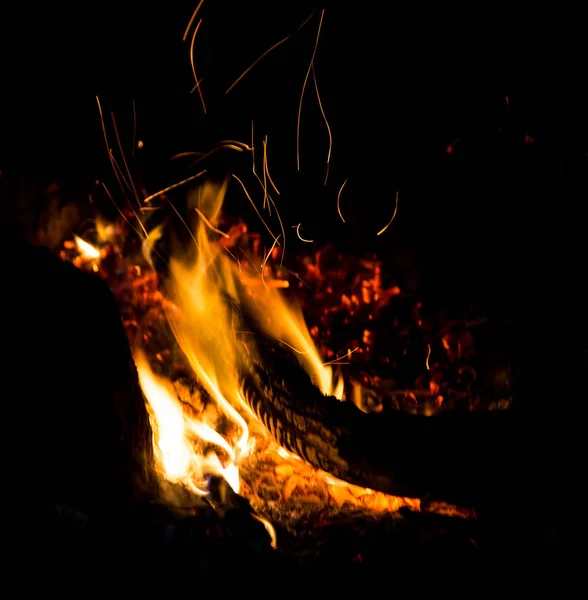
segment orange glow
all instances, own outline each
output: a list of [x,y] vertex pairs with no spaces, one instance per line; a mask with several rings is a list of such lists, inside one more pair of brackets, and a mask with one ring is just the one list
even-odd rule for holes
[[[310,466],[301,459],[280,447],[246,402],[241,385],[241,374],[247,363],[240,358],[257,350],[239,315],[244,311],[255,319],[261,328],[289,348],[320,390],[343,401],[345,388],[343,377],[335,378],[330,365],[325,364],[313,342],[300,308],[286,299],[277,285],[254,285],[224,250],[218,227],[227,183],[220,185],[205,182],[189,201],[197,201],[199,217],[193,236],[197,250],[196,257],[172,256],[169,263],[170,275],[168,296],[164,309],[175,339],[202,390],[200,400],[180,401],[171,379],[155,373],[143,348],[135,347],[134,356],[153,427],[156,468],[161,478],[183,486],[199,494],[208,495],[207,477],[214,475],[223,477],[235,492],[244,494],[256,509],[263,510],[266,501],[260,495],[261,486],[272,485],[284,506],[291,504],[309,506],[331,503],[362,507],[377,511],[393,511],[404,505],[419,507],[419,501],[389,496],[342,482]],[[143,243],[143,252],[147,259],[161,232],[160,228],[151,232]],[[270,523],[261,519],[275,543],[275,533]],[[261,470],[259,464],[271,469],[271,473]],[[351,350],[341,358],[350,357]]]

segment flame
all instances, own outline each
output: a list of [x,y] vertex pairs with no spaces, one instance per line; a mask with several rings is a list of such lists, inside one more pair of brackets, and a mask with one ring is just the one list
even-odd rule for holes
[[[197,223],[190,231],[194,245],[189,251],[175,252],[169,259],[168,278],[153,295],[165,296],[158,310],[164,312],[182,357],[192,370],[197,386],[196,397],[181,395],[169,378],[152,368],[161,357],[140,346],[132,348],[152,427],[156,471],[161,479],[184,487],[199,495],[210,495],[210,476],[222,477],[234,492],[247,497],[255,511],[263,511],[269,507],[266,491],[278,499],[279,506],[303,507],[329,504],[354,506],[374,511],[394,511],[404,504],[419,508],[418,500],[394,497],[339,481],[280,447],[246,402],[240,381],[249,361],[241,360],[246,354],[256,353],[255,343],[243,320],[243,313],[253,318],[263,330],[289,348],[322,393],[343,400],[345,384],[342,377],[335,378],[331,367],[352,353],[325,363],[316,348],[299,305],[288,300],[288,281],[274,278],[270,258],[279,257],[282,251],[275,236],[273,245],[263,257],[258,254],[252,259],[258,278],[242,266],[230,249],[230,238],[220,227],[221,211],[229,179],[222,184],[202,182],[188,198],[188,213]],[[96,266],[103,250],[120,242],[117,235],[108,235],[105,222],[98,236],[99,249],[77,237],[66,248],[78,250],[73,264]],[[144,236],[140,252],[153,270],[149,281],[157,281],[152,258],[164,230],[160,224]],[[125,272],[137,277],[131,286],[145,279],[132,257],[119,255],[120,259],[128,264]],[[269,533],[275,547],[275,532],[270,522],[259,516]],[[356,389],[349,399],[363,409]]]
[[307,328],[300,306],[288,304],[276,287],[267,287],[255,294],[250,295],[249,307],[267,332],[293,350],[302,365],[308,373],[316,386],[326,395],[334,395],[341,400],[343,395],[343,382],[341,378],[334,386],[332,369],[324,364]]
[[[193,236],[196,248],[195,258],[174,256],[170,258],[169,298],[175,310],[167,315],[173,334],[196,378],[212,399],[218,412],[230,425],[229,429],[239,431],[237,436],[224,437],[215,429],[216,423],[187,416],[178,401],[171,383],[153,373],[143,353],[139,351],[135,356],[142,388],[148,401],[156,433],[156,445],[162,474],[170,481],[182,483],[201,493],[206,493],[205,475],[213,473],[222,475],[236,493],[240,491],[239,466],[253,449],[248,422],[258,420],[245,401],[239,378],[240,366],[239,353],[254,351],[250,343],[246,346],[239,341],[238,332],[243,330],[237,308],[243,299],[238,290],[238,270],[214,235],[223,233],[217,227],[227,186],[206,182],[190,200],[199,218]],[[299,307],[289,305],[276,287],[258,286],[258,294],[245,296],[245,304],[267,331],[292,349],[315,383],[324,394],[335,394],[340,400],[343,395],[343,379],[334,386],[332,369],[324,364],[313,342]],[[193,453],[190,437],[218,446],[222,451],[224,463],[213,453],[204,461]],[[143,253],[148,257],[162,231],[154,230],[143,243]]]
[[82,239],[76,235],[73,235],[74,239],[79,252],[82,257],[88,260],[96,260],[100,259],[101,254],[99,249]]

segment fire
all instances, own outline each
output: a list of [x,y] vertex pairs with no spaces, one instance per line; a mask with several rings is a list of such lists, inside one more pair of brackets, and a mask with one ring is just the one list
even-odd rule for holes
[[[198,205],[195,209],[199,217],[193,239],[196,247],[195,259],[174,256],[170,260],[169,297],[175,310],[166,314],[175,339],[198,380],[216,405],[216,411],[197,419],[187,417],[177,400],[171,382],[154,375],[142,350],[136,349],[135,357],[143,390],[148,401],[156,432],[156,444],[164,476],[171,481],[184,483],[199,493],[205,493],[205,476],[212,466],[214,474],[222,474],[235,492],[240,490],[238,467],[255,447],[247,421],[258,420],[245,401],[239,377],[242,367],[238,353],[255,351],[254,346],[238,338],[246,329],[240,318],[238,307],[247,307],[268,331],[297,353],[301,362],[324,394],[336,394],[342,399],[343,383],[341,379],[334,390],[332,370],[323,364],[306,326],[300,309],[289,306],[276,288],[262,286],[253,294],[250,289],[243,295],[235,263],[230,259],[223,246],[211,238],[216,234],[228,237],[217,228],[227,183],[217,186],[206,182],[194,197]],[[190,438],[195,436],[222,449],[225,465],[216,453],[211,453],[204,462],[193,455]],[[215,430],[221,415],[238,434],[225,438]],[[149,253],[160,234],[160,229],[155,231],[144,240],[143,251]]]
[[[161,479],[184,487],[198,495],[210,495],[209,477],[222,477],[234,492],[246,496],[270,532],[273,528],[261,515],[278,518],[282,512],[293,514],[300,510],[322,505],[349,506],[378,511],[393,511],[406,504],[418,508],[419,501],[393,497],[345,483],[305,463],[302,459],[280,447],[246,402],[241,377],[248,364],[243,358],[257,351],[247,324],[253,323],[290,350],[322,393],[344,400],[344,380],[335,378],[330,363],[323,362],[307,326],[300,306],[285,297],[288,282],[272,276],[267,254],[255,268],[258,275],[240,264],[227,246],[234,231],[222,232],[221,211],[228,183],[214,184],[205,181],[200,183],[189,198],[189,209],[196,223],[192,233],[193,244],[190,251],[177,251],[170,256],[167,279],[162,282],[155,270],[153,257],[163,233],[162,226],[153,227],[143,239],[137,256],[124,256],[117,252],[121,237],[114,234],[118,225],[99,221],[95,246],[77,237],[64,245],[63,257],[68,256],[79,267],[96,271],[102,257],[113,251],[122,260],[130,281],[114,287],[135,294],[127,302],[151,298],[172,332],[176,350],[191,370],[199,391],[188,398],[180,393],[170,373],[156,366],[164,360],[160,352],[150,352],[141,335],[136,336],[133,354],[152,425],[156,470]],[[100,267],[100,275],[108,277],[106,270]]]
[[[164,233],[160,225],[146,232],[137,256],[121,255],[117,225],[98,221],[96,246],[78,238],[65,244],[71,260],[79,267],[96,271],[102,257],[114,252],[123,263],[128,280],[113,286],[113,291],[122,290],[132,295],[125,302],[153,303],[173,334],[172,349],[190,369],[199,391],[188,397],[180,392],[171,374],[166,370],[161,352],[151,352],[142,335],[129,336],[136,340],[133,353],[152,425],[156,470],[161,479],[184,487],[197,495],[210,496],[210,477],[222,477],[233,491],[247,498],[268,531],[273,532],[272,526],[262,515],[275,519],[289,519],[320,506],[349,507],[377,512],[398,510],[403,505],[419,508],[419,500],[394,497],[343,482],[315,468],[280,446],[246,402],[241,377],[249,362],[243,358],[256,354],[254,338],[248,328],[252,323],[290,350],[323,394],[360,404],[353,383],[346,398],[343,377],[335,378],[331,365],[340,359],[324,362],[307,327],[301,307],[284,295],[289,292],[288,281],[274,277],[268,258],[279,256],[278,241],[264,256],[254,255],[249,266],[240,263],[229,249],[232,240],[248,229],[240,225],[223,232],[221,219],[223,203],[228,183],[214,184],[202,178],[188,199],[189,211],[194,220],[191,250],[176,250],[169,258],[168,275],[164,282],[156,272],[153,258]],[[132,328],[140,325],[132,319],[125,322]],[[108,272],[101,265],[99,273],[108,278]]]

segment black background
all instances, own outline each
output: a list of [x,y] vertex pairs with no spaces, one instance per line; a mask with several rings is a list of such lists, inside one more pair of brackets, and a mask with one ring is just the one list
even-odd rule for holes
[[[332,130],[334,143],[328,186],[323,185],[328,140],[310,78],[304,101],[301,132],[301,172],[296,171],[296,118],[302,85],[312,54],[321,8],[307,25],[261,62],[228,96],[224,91],[263,51],[298,27],[313,8],[289,2],[270,7],[261,4],[204,2],[194,56],[208,110],[205,117],[197,94],[189,94],[193,85],[188,43],[181,38],[197,2],[175,2],[165,6],[136,3],[7,8],[3,21],[0,170],[5,178],[46,181],[59,177],[72,181],[83,203],[96,179],[111,178],[95,98],[99,94],[106,114],[114,110],[126,147],[130,149],[133,99],[137,109],[137,138],[144,141],[149,193],[173,180],[159,170],[176,152],[206,150],[221,138],[250,139],[251,119],[255,120],[257,148],[267,133],[271,172],[281,188],[280,207],[287,229],[301,221],[305,235],[320,244],[332,241],[357,249],[377,251],[443,300],[485,303],[501,310],[546,310],[546,290],[565,290],[557,295],[578,301],[583,270],[582,242],[587,185],[587,95],[583,83],[585,52],[578,14],[507,8],[498,6],[463,9],[373,5],[327,8],[314,64],[324,107]],[[400,191],[398,215],[394,224],[382,237],[374,235],[392,215],[395,191]],[[343,224],[336,211],[337,190],[348,179],[340,204],[347,221]],[[290,235],[292,252],[303,244]],[[251,222],[245,202],[243,215]]]

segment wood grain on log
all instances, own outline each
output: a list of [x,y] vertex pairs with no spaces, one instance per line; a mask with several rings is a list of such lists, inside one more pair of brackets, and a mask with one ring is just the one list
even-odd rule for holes
[[314,466],[350,483],[394,495],[425,499],[431,498],[468,506],[476,505],[501,493],[507,495],[515,490],[511,485],[522,454],[514,450],[521,422],[518,413],[502,411],[479,414],[453,412],[434,417],[410,415],[399,412],[386,414],[366,414],[353,405],[322,394],[292,356],[278,344],[265,339],[258,342],[258,356],[247,365],[248,374],[244,377],[244,388],[250,405],[279,443]]

